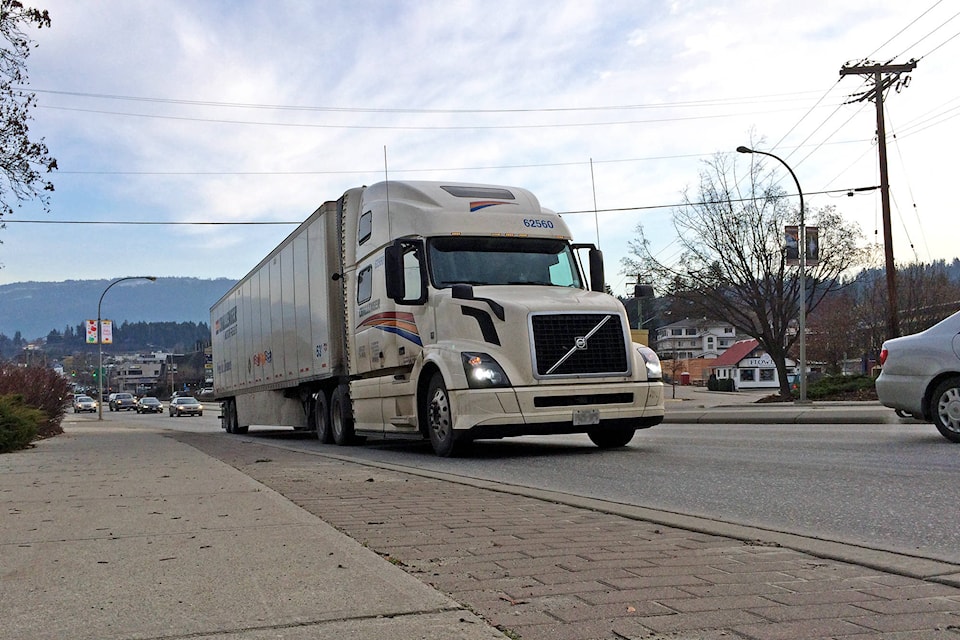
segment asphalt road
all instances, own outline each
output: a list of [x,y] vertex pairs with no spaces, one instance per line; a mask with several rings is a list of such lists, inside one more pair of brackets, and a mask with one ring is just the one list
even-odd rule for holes
[[[361,447],[320,446],[310,435],[252,427],[249,436],[282,446],[327,452],[359,461],[373,461],[618,502],[947,561],[960,562],[960,517],[953,488],[960,486],[960,448],[947,442],[929,425],[763,425],[667,424],[639,432],[627,449],[601,452],[584,436],[522,438],[477,443],[466,457],[445,460],[435,457],[427,443],[373,442]],[[167,428],[204,431],[219,429],[214,410],[211,417],[174,419],[164,416],[134,416]]]

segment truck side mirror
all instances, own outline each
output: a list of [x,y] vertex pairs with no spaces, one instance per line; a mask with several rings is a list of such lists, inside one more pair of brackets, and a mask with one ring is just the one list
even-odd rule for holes
[[421,305],[425,303],[427,298],[427,280],[423,257],[424,253],[422,242],[397,240],[385,248],[384,257],[385,285],[387,297],[397,304],[412,305]]
[[589,264],[590,272],[591,290],[597,292],[605,292],[605,283],[603,261],[602,253],[599,249],[591,248],[589,252]]
[[405,298],[405,290],[403,274],[403,264],[402,251],[399,241],[385,248],[385,284],[387,297],[397,302]]

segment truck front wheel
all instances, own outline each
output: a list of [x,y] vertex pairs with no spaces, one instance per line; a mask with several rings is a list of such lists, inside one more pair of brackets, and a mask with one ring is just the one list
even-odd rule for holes
[[441,457],[449,457],[455,454],[457,449],[456,435],[453,428],[453,416],[450,398],[441,374],[436,372],[431,379],[427,391],[426,413],[428,433],[434,452]]
[[587,434],[591,441],[600,448],[616,448],[625,446],[631,441],[635,434],[635,429],[631,427],[615,427],[611,428],[601,428],[588,431]]
[[341,446],[353,444],[355,439],[352,413],[348,391],[346,385],[341,385],[334,390],[330,402],[330,426],[334,443]]

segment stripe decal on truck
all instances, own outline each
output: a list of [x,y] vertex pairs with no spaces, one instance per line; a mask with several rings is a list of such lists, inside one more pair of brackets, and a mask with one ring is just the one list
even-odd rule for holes
[[373,328],[398,335],[412,342],[418,346],[422,346],[421,339],[412,313],[404,312],[384,312],[370,317],[361,322],[358,329]]
[[475,212],[492,206],[503,205],[515,205],[515,203],[499,201],[491,201],[474,201],[470,202],[470,211]]

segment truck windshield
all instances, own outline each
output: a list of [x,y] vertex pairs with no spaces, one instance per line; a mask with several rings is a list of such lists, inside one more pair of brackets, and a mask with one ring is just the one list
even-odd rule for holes
[[432,282],[436,288],[447,288],[454,284],[491,285],[535,285],[558,286],[582,288],[581,280],[570,245],[566,241],[557,239],[523,238],[458,237],[434,238],[429,241],[429,262]]

